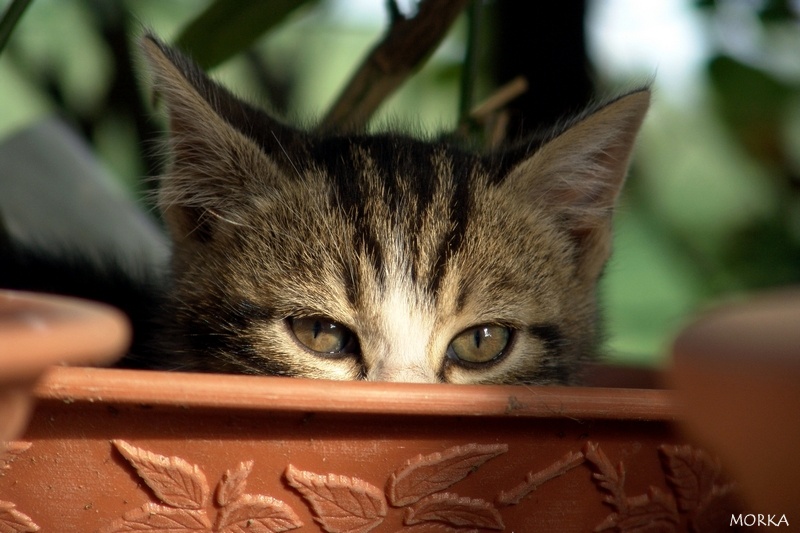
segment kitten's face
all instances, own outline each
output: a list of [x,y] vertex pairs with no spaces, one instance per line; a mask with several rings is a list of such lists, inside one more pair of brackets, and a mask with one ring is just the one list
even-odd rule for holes
[[569,383],[580,360],[595,350],[595,284],[609,253],[611,211],[624,177],[631,146],[647,104],[647,92],[634,93],[597,111],[546,143],[483,157],[442,143],[420,141],[400,136],[319,137],[288,129],[238,101],[203,77],[192,65],[148,39],[144,46],[171,114],[173,162],[161,188],[161,205],[175,242],[172,329],[177,355],[185,366],[213,370],[343,379],[467,383],[492,382]]
[[[478,158],[450,152],[444,147],[402,139],[364,139],[320,142],[286,168],[262,169],[259,174],[269,185],[262,188],[260,179],[236,195],[236,200],[223,217],[211,220],[202,243],[193,238],[178,245],[181,298],[197,311],[192,327],[208,331],[193,348],[200,351],[211,341],[215,356],[232,370],[310,375],[341,379],[468,382],[525,379],[533,369],[540,378],[561,379],[557,360],[574,356],[561,350],[590,349],[594,329],[589,284],[578,275],[574,245],[546,211],[533,208],[506,183],[497,183]],[[206,326],[204,316],[217,316],[220,322]]]

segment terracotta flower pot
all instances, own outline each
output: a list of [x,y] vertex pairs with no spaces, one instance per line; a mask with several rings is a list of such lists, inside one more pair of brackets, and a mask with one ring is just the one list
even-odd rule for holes
[[[720,519],[714,513],[727,502],[730,488],[711,456],[685,443],[671,428],[676,412],[674,395],[662,390],[590,388],[556,388],[349,383],[237,376],[196,375],[79,368],[56,368],[49,372],[34,391],[39,404],[5,477],[0,480],[0,494],[43,531],[282,531],[302,527],[308,531],[462,531],[593,530],[598,527],[629,529],[644,522],[678,526]],[[687,494],[685,485],[702,488]]]
[[696,321],[679,336],[674,347],[674,366],[670,374],[670,381],[688,407],[680,416],[692,440],[716,450],[723,462],[740,484],[740,491],[752,516],[773,517],[773,523],[760,524],[768,528],[782,516],[793,517],[795,528],[800,522],[800,372],[800,288],[761,295],[747,301],[717,309]]
[[36,380],[49,366],[61,364],[103,365],[115,361],[126,349],[130,336],[129,325],[121,313],[104,305],[73,299],[11,291],[0,290],[0,442],[13,438],[23,430],[32,404],[32,390]]
[[[728,531],[733,505],[732,486],[713,455],[687,441],[674,427],[684,410],[674,391],[642,388],[594,387],[460,386],[333,382],[278,378],[182,374],[90,368],[50,368],[32,391],[38,403],[25,434],[9,443],[0,462],[0,525],[10,524],[8,531],[111,532],[149,531],[250,533],[293,530],[338,532],[595,531]],[[614,368],[600,367],[591,372],[597,383],[624,382]],[[652,372],[633,375],[639,383],[654,381]],[[119,345],[106,346],[106,354],[117,354]]]

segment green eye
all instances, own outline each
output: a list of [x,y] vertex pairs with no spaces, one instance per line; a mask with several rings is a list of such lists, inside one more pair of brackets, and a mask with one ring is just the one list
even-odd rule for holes
[[306,348],[314,352],[331,356],[352,354],[356,352],[357,344],[355,335],[346,327],[338,323],[322,317],[304,317],[302,318],[292,318],[288,319],[289,326],[297,341]]
[[447,352],[449,357],[468,364],[480,364],[489,362],[494,360],[503,354],[509,343],[511,336],[511,331],[508,327],[496,325],[480,325],[468,329],[460,333],[451,341]]

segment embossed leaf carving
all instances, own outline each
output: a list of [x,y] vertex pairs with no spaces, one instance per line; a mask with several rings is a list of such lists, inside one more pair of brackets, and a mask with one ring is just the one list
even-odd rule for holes
[[491,459],[508,451],[507,444],[479,445],[474,443],[462,446],[456,446],[444,451],[424,456],[420,455],[410,460],[406,464],[391,475],[387,484],[387,495],[390,503],[397,507],[412,504],[429,495],[447,489]]
[[207,503],[209,490],[205,476],[197,465],[192,465],[178,457],[167,457],[133,446],[122,440],[116,440],[112,442],[117,449],[129,462],[136,470],[139,475],[161,501],[168,505],[182,509],[197,510],[202,508]]
[[595,533],[611,529],[626,533],[669,533],[677,531],[680,524],[680,520],[675,501],[671,496],[655,488],[651,487],[648,493],[636,497],[628,498],[623,512],[615,513],[608,516],[605,521],[595,528]]
[[327,533],[366,533],[378,526],[386,515],[387,509],[383,495],[378,488],[359,479],[335,474],[321,475],[306,471],[299,470],[289,464],[284,475],[289,485],[296,489],[309,504],[317,521]]
[[674,489],[677,497],[679,506],[682,511],[693,511],[706,499],[711,495],[716,481],[719,476],[721,468],[718,462],[712,459],[705,451],[694,448],[688,445],[680,446],[663,445],[659,449],[668,480]]
[[458,527],[478,527],[499,530],[503,530],[504,526],[500,515],[496,508],[488,501],[459,496],[455,494],[445,493],[439,493],[428,496],[412,506],[407,508],[404,523],[410,525],[419,524],[425,522],[439,522]]
[[272,497],[260,495],[242,495],[236,500],[230,503],[220,511],[216,530],[220,533],[278,533],[298,528],[304,525],[291,508],[283,502]]
[[0,476],[4,475],[7,470],[9,469],[11,464],[23,453],[31,447],[32,443],[26,442],[13,441],[11,442],[0,442]]
[[123,533],[135,531],[142,531],[154,533],[184,533],[196,531],[208,532],[212,526],[204,510],[179,509],[151,503],[147,503],[140,508],[126,513],[123,518],[100,530],[100,533]]
[[593,473],[593,477],[599,486],[609,494],[603,500],[623,512],[627,505],[627,500],[624,494],[624,489],[625,471],[623,463],[619,463],[616,468],[601,449],[597,443],[587,442],[583,451],[585,458],[597,468],[598,472]]
[[0,533],[30,533],[39,531],[40,529],[28,516],[16,510],[14,504],[10,502],[0,501]]
[[246,482],[247,478],[251,472],[254,462],[252,461],[241,462],[236,469],[226,471],[221,480],[217,488],[216,498],[219,505],[224,506],[242,496],[246,488]]
[[673,445],[662,445],[659,450],[667,479],[676,494],[680,510],[689,514],[689,522],[693,531],[711,531],[715,529],[715,524],[721,524],[737,510],[738,504],[731,484],[720,484],[721,468],[719,461],[713,458],[706,452],[688,445],[679,446]]
[[441,524],[436,524],[428,522],[410,526],[409,526],[395,532],[396,533],[479,533],[479,529],[471,529],[457,528]]
[[581,452],[569,452],[559,460],[547,467],[537,472],[529,472],[524,481],[511,489],[506,491],[501,491],[495,500],[498,504],[506,506],[518,504],[524,497],[535,490],[544,483],[561,475],[578,466],[584,462],[584,454]]
[[596,443],[588,442],[583,449],[586,460],[592,463],[598,471],[592,475],[597,484],[609,494],[603,500],[618,511],[611,514],[593,530],[597,532],[609,530],[631,533],[664,533],[676,531],[681,522],[675,499],[670,495],[652,486],[646,494],[633,497],[627,497],[624,490],[625,470],[621,461],[616,468]]

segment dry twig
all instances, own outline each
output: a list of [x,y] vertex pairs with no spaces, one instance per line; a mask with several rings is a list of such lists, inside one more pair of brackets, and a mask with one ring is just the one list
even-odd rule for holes
[[468,0],[421,0],[414,18],[405,18],[394,3],[390,2],[392,20],[385,36],[368,55],[338,98],[319,127],[327,130],[354,131],[363,129],[372,115],[382,102],[398,88],[434,51]]

